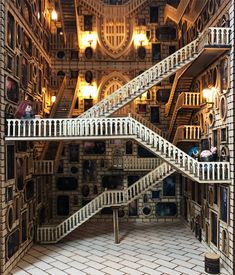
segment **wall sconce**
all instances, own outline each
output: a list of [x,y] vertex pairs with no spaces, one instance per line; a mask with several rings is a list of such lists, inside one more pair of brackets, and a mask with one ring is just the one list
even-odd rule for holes
[[202,93],[203,97],[204,98],[206,99],[206,103],[210,104],[214,104],[213,99],[214,99],[214,95],[216,91],[216,88],[214,87],[210,87],[212,88],[207,88],[203,89]]
[[139,27],[136,31],[135,35],[134,36],[134,44],[136,47],[141,46],[146,46],[148,44],[148,40],[146,34],[146,28],[145,26],[143,27]]
[[53,105],[56,100],[56,96],[54,95],[53,95],[51,97],[51,102]]
[[58,19],[58,12],[57,14],[56,10],[53,9],[51,13],[51,20],[53,21],[57,21]]
[[97,41],[96,34],[97,33],[91,32],[84,32],[83,36],[82,37],[82,44],[84,47],[84,48],[88,47],[95,48],[96,46]]
[[84,98],[90,98],[97,99],[98,94],[97,93],[97,89],[96,85],[85,85],[81,87],[81,93]]

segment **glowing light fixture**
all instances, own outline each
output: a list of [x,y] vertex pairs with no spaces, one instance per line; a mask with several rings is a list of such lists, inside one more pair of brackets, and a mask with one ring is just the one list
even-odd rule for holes
[[96,34],[97,33],[91,32],[84,32],[84,34],[82,36],[82,43],[84,47],[90,47],[95,48],[96,46],[97,41]]
[[148,43],[148,39],[146,35],[146,27],[144,26],[138,26],[136,29],[136,31],[134,37],[134,45],[138,47],[139,46],[146,46]]
[[58,20],[58,13],[54,10],[52,10],[51,15],[51,20],[56,21]]
[[85,85],[81,87],[81,92],[83,97],[86,98],[90,98],[97,99],[98,94],[97,93],[97,87],[94,85]]
[[54,95],[52,96],[51,97],[51,103],[53,104],[56,100],[56,96]]
[[207,88],[203,89],[202,93],[204,98],[206,99],[206,103],[213,103],[214,93],[215,95],[216,89],[215,87],[210,87],[212,88]]

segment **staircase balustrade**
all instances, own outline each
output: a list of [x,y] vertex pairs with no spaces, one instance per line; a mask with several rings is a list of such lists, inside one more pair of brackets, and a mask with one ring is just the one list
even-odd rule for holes
[[183,125],[178,127],[174,137],[173,144],[177,144],[178,141],[199,141],[201,137],[201,130],[200,126],[190,125]]
[[198,38],[188,45],[177,51],[141,74],[117,90],[106,98],[102,100],[94,106],[82,114],[80,117],[95,117],[108,116],[134,99],[138,97],[147,90],[175,72],[176,70],[190,62],[197,56],[197,50]]
[[153,169],[160,165],[163,162],[158,158],[139,158],[131,156],[126,156],[124,157],[123,158],[123,170],[130,171],[137,171],[135,170],[144,171],[144,170],[148,171]]
[[165,163],[160,166],[143,177],[125,190],[105,191],[90,202],[82,208],[73,214],[68,218],[58,225],[52,226],[42,226],[37,229],[37,241],[44,243],[55,243],[67,235],[76,228],[82,224],[100,211],[102,208],[114,206],[120,206],[127,205],[141,195],[150,189],[165,178],[174,172],[171,166]]
[[230,47],[231,45],[231,40],[230,36],[231,32],[231,28],[209,27],[211,28],[204,30],[200,36],[200,37],[198,45],[198,49],[199,51],[203,49],[204,48],[217,46],[224,47]]
[[130,102],[134,99],[138,97],[147,90],[160,82],[165,78],[173,74],[179,69],[183,67],[188,64],[198,56],[204,48],[206,46],[223,46],[227,47],[232,45],[229,38],[231,30],[231,28],[210,28],[203,32],[198,38],[187,45],[161,61],[123,86],[88,110],[79,117],[96,117],[109,116],[116,111]]
[[33,161],[34,173],[36,175],[43,175],[54,174],[54,161],[48,160],[40,160],[36,161]]
[[[188,176],[195,180],[200,182],[209,177],[205,175],[207,171],[199,168],[206,168],[197,161],[153,131],[131,117],[117,117],[119,118],[110,117],[108,118],[87,118],[65,119],[7,119],[7,127],[8,131],[5,140],[52,140],[87,139],[122,138],[126,139],[132,138],[136,140],[162,159]],[[214,180],[230,182],[230,165],[228,162],[216,163],[212,162],[209,169],[216,169],[219,167],[220,173],[214,173],[212,170],[212,174],[216,176]]]
[[178,114],[178,111],[183,108],[191,108],[189,109],[195,108],[199,108],[200,106],[200,93],[187,92],[183,92],[178,96],[174,111],[172,115],[172,116],[168,132],[168,137],[170,138],[171,135],[175,125],[176,118]]

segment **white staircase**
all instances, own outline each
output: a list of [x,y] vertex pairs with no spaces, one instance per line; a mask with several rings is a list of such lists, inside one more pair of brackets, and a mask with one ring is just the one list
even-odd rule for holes
[[191,157],[171,143],[162,137],[131,117],[119,117],[117,118],[111,117],[109,118],[87,118],[65,119],[33,119],[29,120],[19,119],[7,119],[7,126],[8,132],[5,138],[7,141],[22,140],[66,140],[111,139],[115,138],[124,139],[134,139],[144,146],[160,158],[191,179],[202,183],[207,182],[230,182],[230,162],[199,162]]
[[37,229],[37,241],[43,243],[56,243],[93,216],[99,212],[102,208],[127,205],[134,200],[140,196],[174,172],[171,166],[165,163],[164,163],[143,177],[125,190],[115,191],[106,191],[102,193],[82,208],[73,214],[68,218],[58,225],[52,226],[42,226]]
[[11,119],[7,119],[7,134],[5,138],[6,141],[22,140],[54,140],[58,141],[62,140],[87,139],[108,139],[117,138],[128,139],[132,138],[162,159],[165,163],[155,169],[126,190],[120,191],[106,191],[57,226],[50,226],[38,228],[37,235],[37,241],[45,243],[54,243],[58,241],[68,234],[99,211],[104,207],[117,206],[126,205],[173,172],[173,169],[178,170],[185,175],[195,181],[202,183],[230,183],[230,162],[199,162],[188,155],[184,152],[144,125],[131,117],[117,118],[106,118],[123,106],[124,106],[147,90],[189,63],[200,55],[206,45],[218,47],[223,46],[227,47],[231,45],[229,40],[230,28],[211,28],[197,39],[143,73],[91,108],[77,119],[68,119],[64,118],[23,120]]
[[210,28],[205,32],[198,38],[187,45],[161,61],[123,86],[107,97],[79,116],[82,117],[107,117],[136,98],[138,97],[147,90],[161,82],[164,79],[172,75],[178,70],[182,68],[197,58],[203,51],[206,46],[214,47],[227,46],[231,45],[229,35],[232,29],[228,28]]
[[160,129],[148,120],[146,119],[142,116],[136,113],[130,113],[132,114],[125,112],[120,112],[118,111],[114,114],[113,115],[114,117],[121,116],[125,117],[129,115],[131,115],[131,117],[132,117],[136,120],[148,127],[148,128],[152,130],[158,134],[164,137],[166,136],[165,133],[163,133],[161,129]]

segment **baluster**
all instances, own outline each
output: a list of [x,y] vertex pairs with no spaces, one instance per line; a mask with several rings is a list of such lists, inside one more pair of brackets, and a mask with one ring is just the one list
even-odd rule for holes
[[[16,122],[14,119],[12,122],[12,120],[8,122],[8,136],[11,136],[11,125],[12,127],[12,135],[13,137],[16,136]],[[17,129],[18,127],[18,132],[17,136],[20,136],[20,130],[21,126],[18,120],[18,125]]]

